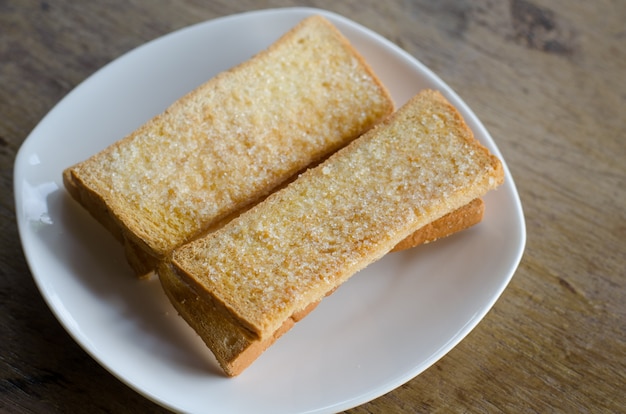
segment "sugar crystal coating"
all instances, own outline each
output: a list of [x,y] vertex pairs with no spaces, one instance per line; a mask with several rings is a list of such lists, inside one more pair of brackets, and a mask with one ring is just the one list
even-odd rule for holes
[[384,117],[392,109],[388,95],[343,38],[331,27],[317,20],[310,21],[256,57],[253,63],[247,62],[226,73],[222,74],[172,105],[167,111],[145,125],[124,141],[93,157],[89,162],[75,168],[78,174],[99,186],[98,193],[107,195],[108,208],[114,211],[132,211],[132,215],[122,218],[133,233],[137,233],[148,246],[160,254],[165,254],[229,214],[258,199],[308,165],[349,142]]
[[293,313],[318,300],[361,268],[375,260],[416,229],[465,204],[494,185],[493,178],[495,169],[492,156],[475,141],[456,112],[446,104],[421,98],[396,114],[392,122],[378,127],[316,168],[303,173],[299,179],[216,232],[182,247],[175,252],[175,261],[200,292],[224,304],[243,324],[263,337],[276,329]]

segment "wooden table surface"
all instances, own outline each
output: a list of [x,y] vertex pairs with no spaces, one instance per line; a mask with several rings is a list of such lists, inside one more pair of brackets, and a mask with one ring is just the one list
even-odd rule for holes
[[365,1],[217,1],[109,0],[104,2],[1,0],[0,11],[0,411],[12,413],[71,412],[157,413],[166,411],[126,386],[89,357],[70,337],[50,312],[34,283],[22,253],[16,224],[12,182],[14,157],[28,134],[61,98],[100,67],[140,44],[187,25],[221,16],[259,8],[304,5],[330,9],[360,23],[390,39],[435,71],[469,104],[490,131],[505,158],[518,187],[525,213],[528,236],[525,253],[513,280],[484,320],[456,348],[419,376],[386,395],[349,411],[355,413],[419,412],[626,412],[626,19],[626,2],[619,0],[583,0]]

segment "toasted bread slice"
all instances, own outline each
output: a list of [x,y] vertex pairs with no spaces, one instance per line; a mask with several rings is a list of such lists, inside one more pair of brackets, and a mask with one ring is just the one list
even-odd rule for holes
[[476,140],[456,109],[438,92],[427,90],[414,97],[396,113],[320,165],[305,172],[295,181],[218,230],[176,249],[169,261],[158,268],[166,290],[186,285],[195,293],[196,301],[182,305],[169,293],[179,311],[201,335],[228,375],[235,375],[241,371],[232,363],[249,346],[257,347],[250,355],[256,355],[272,342],[294,322],[294,315],[303,314],[356,272],[384,255],[417,230],[467,204],[499,185],[505,176],[500,161]]
[[166,110],[126,137],[85,161],[65,170],[63,176],[65,185],[71,195],[124,244],[131,267],[140,275],[151,272],[158,260],[164,258],[176,247],[208,231],[219,222],[263,198],[281,184],[311,164],[327,156],[359,136],[393,111],[393,102],[389,94],[363,59],[335,27],[322,17],[316,16],[306,19],[264,51],[249,60],[215,77],[177,101]]
[[[281,336],[316,307],[319,302],[312,303],[303,310],[291,315],[283,324],[269,339],[262,341],[254,339],[247,330],[227,319],[220,313],[216,313],[214,308],[209,301],[203,300],[189,285],[185,283],[172,271],[172,267],[163,265],[159,272],[160,280],[165,292],[173,305],[178,312],[206,343],[209,348],[218,354],[216,359],[227,375],[234,376],[242,372]],[[399,243],[392,251],[400,251],[408,249],[446,237],[471,227],[482,220],[484,211],[484,202],[478,198],[464,206],[421,228]]]

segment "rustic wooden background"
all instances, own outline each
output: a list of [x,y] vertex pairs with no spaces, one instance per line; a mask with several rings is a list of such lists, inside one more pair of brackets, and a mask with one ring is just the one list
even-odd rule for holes
[[459,346],[423,374],[385,396],[349,411],[353,413],[422,412],[622,412],[626,411],[626,59],[626,2],[619,0],[440,0],[255,1],[143,0],[71,1],[0,0],[0,411],[9,413],[74,412],[156,413],[165,411],[122,384],[83,352],[57,322],[38,293],[23,257],[16,226],[12,185],[14,156],[25,138],[47,112],[75,86],[105,64],[142,43],[192,23],[252,9],[294,5],[316,6],[340,13],[389,38],[435,71],[465,99],[492,133],[516,180],[526,215],[528,238],[526,253],[510,285],[485,319]]

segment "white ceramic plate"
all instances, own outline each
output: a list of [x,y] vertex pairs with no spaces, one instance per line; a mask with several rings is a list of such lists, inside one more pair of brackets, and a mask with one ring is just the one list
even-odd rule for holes
[[475,115],[448,86],[419,62],[382,37],[341,16],[317,9],[299,8],[252,12],[218,19],[180,30],[144,45],[110,63],[74,89],[38,125],[24,143],[16,159],[14,179],[17,219],[24,252],[39,290],[62,325],[87,352],[114,375],[145,396],[172,410],[190,412],[320,413],[341,411],[373,399],[414,378],[454,347],[486,314],[509,282],[519,262],[525,245],[525,228],[521,206],[512,177],[506,168],[506,184],[486,196],[486,215],[483,222],[471,230],[413,250],[389,255],[355,276],[235,379],[222,377],[211,354],[171,307],[156,281],[137,281],[131,274],[119,244],[66,195],[60,173],[66,167],[89,156],[127,134],[188,91],[223,70],[251,57],[309,14],[324,14],[347,36],[371,64],[400,105],[424,87],[439,89],[459,108],[480,141],[502,158],[494,142]]

